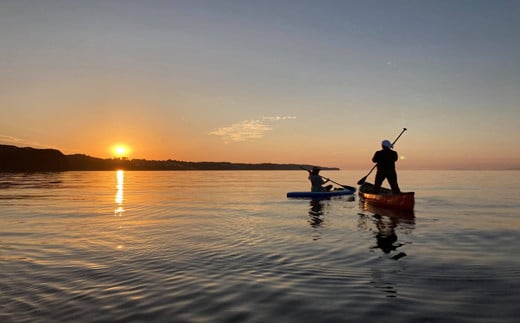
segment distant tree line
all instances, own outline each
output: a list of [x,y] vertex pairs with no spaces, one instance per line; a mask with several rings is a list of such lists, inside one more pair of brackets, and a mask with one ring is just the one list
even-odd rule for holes
[[[85,171],[116,170],[120,169],[129,170],[299,170],[303,167],[310,169],[313,165],[287,164],[261,163],[257,164],[221,162],[193,162],[173,160],[172,159],[161,161],[155,160],[116,158],[106,159],[97,158],[82,154],[66,155],[55,149],[39,149],[28,147],[19,147],[8,145],[0,145],[0,172],[27,172],[50,171]],[[338,168],[330,167],[322,167],[322,169],[333,170],[338,170]]]

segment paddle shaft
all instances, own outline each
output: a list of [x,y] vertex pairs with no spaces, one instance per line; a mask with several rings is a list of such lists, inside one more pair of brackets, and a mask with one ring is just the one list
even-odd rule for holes
[[[357,182],[358,185],[362,185],[366,180],[367,178],[373,171],[377,166],[377,164],[375,164],[368,173],[368,174],[361,179]],[[393,146],[407,129],[408,128],[403,128],[403,129],[401,132],[392,143],[392,147]]]
[[329,181],[345,188],[351,190],[356,191],[356,188],[355,188],[351,186],[341,184],[334,181],[329,178],[328,178],[321,176],[319,177],[321,177],[328,180]]

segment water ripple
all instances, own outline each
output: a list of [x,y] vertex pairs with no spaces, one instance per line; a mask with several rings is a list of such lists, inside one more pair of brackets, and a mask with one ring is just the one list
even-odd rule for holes
[[465,185],[456,185],[459,201],[451,200],[452,191],[431,190],[439,196],[420,200],[414,216],[362,207],[357,201],[333,200],[313,204],[304,200],[287,200],[280,180],[295,186],[301,184],[299,174],[288,172],[211,172],[211,181],[205,172],[124,172],[124,187],[118,184],[118,177],[109,172],[25,175],[19,178],[2,178],[0,240],[0,320],[4,322],[63,321],[104,322],[108,321],[243,322],[367,322],[378,321],[507,322],[519,316],[520,280],[517,221],[512,207],[501,209],[499,201],[476,207],[465,203],[476,190],[464,191]]

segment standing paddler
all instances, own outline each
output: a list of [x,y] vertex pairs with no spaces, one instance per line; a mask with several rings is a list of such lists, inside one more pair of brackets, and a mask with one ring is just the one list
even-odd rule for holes
[[398,159],[398,155],[396,151],[392,150],[393,145],[390,141],[385,139],[381,142],[382,150],[376,151],[372,159],[373,162],[377,164],[377,172],[375,178],[374,189],[374,193],[379,193],[382,183],[386,178],[390,186],[393,194],[397,194],[401,193],[398,185],[396,169],[395,168],[395,163]]

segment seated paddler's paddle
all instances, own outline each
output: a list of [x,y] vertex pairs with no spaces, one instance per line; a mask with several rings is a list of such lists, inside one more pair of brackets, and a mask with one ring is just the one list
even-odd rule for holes
[[[377,166],[377,164],[376,163],[368,173],[367,175],[360,179],[357,183],[359,185],[360,185],[364,184],[367,178]],[[401,136],[407,129],[408,128],[403,128],[403,129],[399,135],[397,137],[392,143],[392,146],[396,143]]]
[[357,190],[355,187],[350,186],[341,184],[334,181],[329,178],[328,178],[321,176],[321,177],[330,181],[331,182],[343,187],[344,188],[350,190],[354,192]]
[[[320,175],[319,176],[321,177],[344,188],[350,190],[354,192],[357,190],[355,187],[350,186],[341,184],[334,181],[329,178],[324,177]],[[301,166],[299,166],[300,168],[309,172],[311,172],[312,171],[308,169]]]

